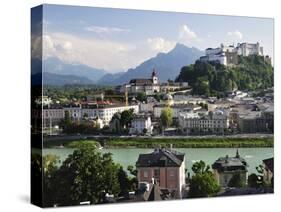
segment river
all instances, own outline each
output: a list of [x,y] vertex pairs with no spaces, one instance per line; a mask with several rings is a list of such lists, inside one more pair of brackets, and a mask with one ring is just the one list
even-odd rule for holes
[[[215,161],[215,160],[226,155],[235,156],[236,152],[236,148],[180,148],[174,150],[184,153],[186,157],[185,161],[187,170],[192,173],[191,168],[193,163],[197,161],[202,160],[211,166]],[[153,151],[153,149],[128,148],[119,148],[113,149],[109,148],[100,150],[104,153],[108,152],[112,153],[113,158],[115,162],[121,164],[125,169],[129,165],[134,165],[138,158],[138,155],[142,153],[149,153]],[[247,161],[249,165],[248,169],[250,173],[256,173],[256,166],[262,164],[262,160],[268,158],[273,157],[274,152],[273,148],[239,148],[239,155]],[[65,160],[68,155],[72,153],[75,149],[61,148],[63,149],[49,148],[43,148],[43,155],[52,154],[59,156],[61,161]]]

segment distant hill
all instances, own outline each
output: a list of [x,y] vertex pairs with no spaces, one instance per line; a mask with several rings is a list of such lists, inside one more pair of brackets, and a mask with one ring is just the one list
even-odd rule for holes
[[179,43],[168,53],[161,53],[157,54],[157,56],[147,60],[135,68],[134,69],[130,69],[126,72],[122,74],[121,72],[116,75],[112,74],[113,75],[106,75],[97,82],[100,84],[112,84],[114,85],[123,84],[130,81],[130,79],[137,78],[147,78],[151,76],[152,70],[154,67],[158,75],[160,81],[166,81],[170,79],[174,80],[178,75],[182,67],[193,63],[201,56],[204,54],[203,52],[198,49],[193,47],[191,48]]
[[[93,81],[85,77],[81,77],[73,75],[63,75],[51,73],[43,73],[43,84],[46,85],[52,85],[61,86],[69,84],[77,84],[82,85],[89,84],[93,84]],[[42,74],[40,73],[35,73],[37,74],[33,74],[31,79],[32,81],[32,85],[39,85],[41,84]]]
[[46,73],[50,73],[62,75],[71,75],[81,77],[85,77],[89,79],[94,82],[96,82],[97,81],[107,73],[105,70],[93,68],[86,65],[80,64],[69,64],[62,61],[59,58],[55,57],[50,57],[45,60],[43,60],[43,64],[44,72]]
[[114,84],[114,81],[119,80],[117,79],[126,73],[124,72],[120,72],[118,73],[112,74],[110,73],[106,74],[102,77],[101,78],[98,82],[99,84],[103,84],[105,85],[110,84],[108,85],[113,84]]
[[238,59],[238,65],[234,66],[226,66],[210,62],[206,62],[196,61],[196,63],[188,66],[184,66],[176,80],[176,81],[181,82],[187,82],[191,85],[193,94],[211,96],[224,97],[227,93],[237,89],[242,90],[250,90],[263,89],[267,88],[272,87],[274,82],[273,77],[274,74],[272,65],[266,61],[263,56],[252,55],[247,57],[239,56]]

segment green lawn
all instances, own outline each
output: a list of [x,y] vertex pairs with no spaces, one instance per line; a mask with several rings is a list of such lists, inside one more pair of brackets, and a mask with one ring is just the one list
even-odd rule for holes
[[47,142],[43,145],[46,147],[51,147],[56,146],[63,145],[68,148],[76,148],[79,144],[84,143],[95,143],[99,142],[107,148],[123,148],[128,147],[145,148],[168,147],[172,144],[174,148],[226,148],[259,147],[273,147],[273,138],[172,138],[174,139],[168,138],[110,138],[101,140],[95,139],[86,140],[64,141],[55,141]]
[[169,147],[171,143],[175,148],[210,148],[241,147],[273,147],[273,138],[177,138],[173,139],[167,138],[111,138],[105,142],[106,147],[128,147],[149,148],[153,148],[158,146],[165,147]]

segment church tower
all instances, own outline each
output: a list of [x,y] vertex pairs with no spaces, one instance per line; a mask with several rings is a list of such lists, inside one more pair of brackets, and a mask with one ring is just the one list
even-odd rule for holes
[[152,76],[151,75],[153,84],[158,84],[158,77],[157,77],[155,69],[153,69]]

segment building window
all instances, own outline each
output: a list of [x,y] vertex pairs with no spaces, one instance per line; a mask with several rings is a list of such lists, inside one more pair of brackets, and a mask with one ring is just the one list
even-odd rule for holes
[[144,178],[148,178],[148,171],[144,170],[146,171],[143,171],[143,174]]
[[159,178],[160,176],[160,170],[159,169],[155,169],[154,172],[154,176],[155,178]]

